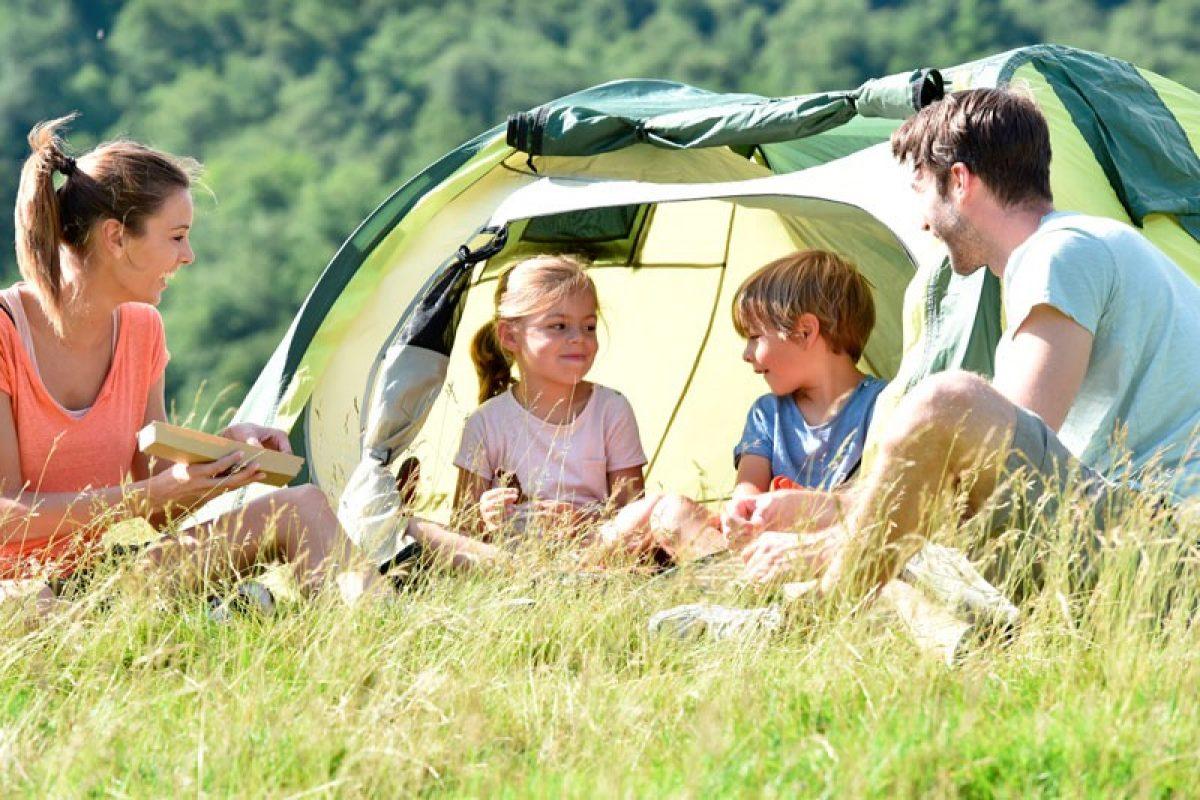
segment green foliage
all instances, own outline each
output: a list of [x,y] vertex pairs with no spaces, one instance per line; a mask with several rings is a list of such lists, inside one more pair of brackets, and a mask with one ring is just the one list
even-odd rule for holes
[[[415,0],[400,5],[379,0],[207,0],[76,0],[58,3],[0,0],[0,192],[14,197],[28,129],[40,119],[80,110],[70,142],[81,150],[105,138],[126,135],[205,161],[210,199],[201,198],[196,235],[197,262],[169,293],[163,307],[174,357],[168,387],[173,398],[191,397],[199,383],[248,385],[326,263],[356,224],[407,177],[455,146],[518,111],[592,84],[621,77],[667,77],[714,89],[786,94],[854,86],[866,78],[923,65],[948,65],[1036,41],[1058,41],[1121,56],[1193,87],[1200,86],[1200,0],[937,0],[921,3],[910,0],[599,0],[582,4],[563,0]],[[15,258],[9,245],[0,256],[0,273],[5,281],[15,278]],[[0,215],[0,240],[12,243],[11,214]]]

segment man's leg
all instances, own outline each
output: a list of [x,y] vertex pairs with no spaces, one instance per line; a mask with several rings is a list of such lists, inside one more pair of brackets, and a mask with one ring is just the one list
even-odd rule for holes
[[1017,408],[980,377],[962,371],[931,376],[915,388],[896,410],[875,462],[857,490],[854,503],[841,524],[828,532],[838,544],[824,550],[820,557],[829,559],[825,589],[845,580],[856,594],[886,584],[930,533],[927,529],[940,503],[952,496],[961,497],[966,506],[957,510],[967,517],[978,511],[998,486],[1017,418]]

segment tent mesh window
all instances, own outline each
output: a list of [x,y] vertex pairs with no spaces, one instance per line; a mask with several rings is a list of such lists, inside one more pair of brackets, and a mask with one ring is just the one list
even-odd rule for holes
[[597,243],[628,239],[638,218],[640,206],[636,205],[620,206],[567,212],[537,217],[530,220],[521,237],[523,241],[550,244],[577,243]]

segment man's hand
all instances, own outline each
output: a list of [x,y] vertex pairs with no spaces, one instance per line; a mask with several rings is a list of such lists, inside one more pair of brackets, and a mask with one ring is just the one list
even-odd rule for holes
[[256,446],[285,453],[293,453],[287,433],[281,430],[258,425],[251,423],[238,423],[228,427],[219,434],[224,437]]
[[835,561],[840,548],[840,540],[829,532],[806,534],[767,532],[761,535],[741,552],[745,566],[743,576],[751,582],[762,583],[776,581],[801,571],[806,575],[820,575],[830,563]]

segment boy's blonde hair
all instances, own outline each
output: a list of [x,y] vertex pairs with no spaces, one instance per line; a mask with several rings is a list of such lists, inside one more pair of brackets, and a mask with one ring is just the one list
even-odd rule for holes
[[794,334],[797,321],[802,314],[812,313],[820,323],[820,334],[834,352],[846,354],[855,361],[859,360],[875,323],[875,310],[870,284],[852,263],[831,252],[818,250],[804,250],[772,261],[749,276],[736,291],[732,310],[734,327],[742,337],[749,338],[750,329],[771,330],[790,336]]
[[539,255],[523,260],[502,274],[497,283],[495,297],[496,315],[478,330],[472,341],[470,353],[480,381],[479,402],[483,402],[506,391],[514,381],[511,372],[513,356],[501,347],[497,332],[497,323],[501,320],[514,320],[544,312],[579,292],[586,292],[597,298],[596,287],[586,272],[587,262],[572,255]]

